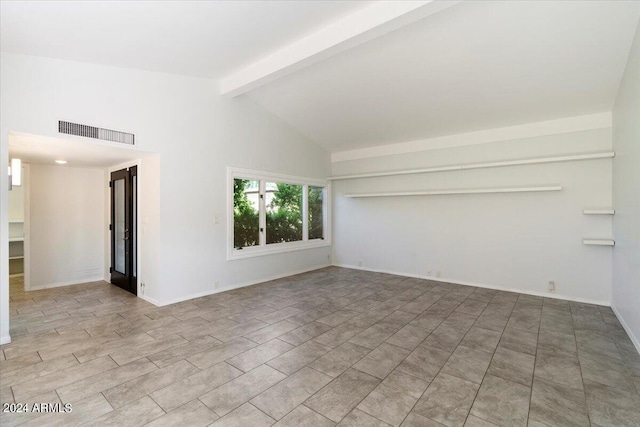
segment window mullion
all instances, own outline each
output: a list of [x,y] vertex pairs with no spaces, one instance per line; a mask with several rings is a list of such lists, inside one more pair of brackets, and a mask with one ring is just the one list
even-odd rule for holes
[[259,182],[259,223],[260,231],[259,236],[260,240],[259,242],[260,246],[266,246],[266,182],[263,178]]
[[309,216],[308,195],[309,185],[303,185],[302,188],[302,237],[303,241],[309,241],[309,226],[308,222]]

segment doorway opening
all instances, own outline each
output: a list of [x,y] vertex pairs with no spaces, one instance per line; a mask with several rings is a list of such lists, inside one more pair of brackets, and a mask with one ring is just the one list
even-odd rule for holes
[[127,291],[137,295],[137,199],[137,166],[131,167],[112,172],[110,176],[111,201],[110,214],[111,222],[109,226],[111,238],[111,258],[110,275],[111,283]]

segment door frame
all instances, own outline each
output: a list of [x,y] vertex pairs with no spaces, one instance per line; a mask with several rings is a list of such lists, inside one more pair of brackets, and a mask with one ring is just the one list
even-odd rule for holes
[[137,209],[135,226],[136,232],[136,292],[135,296],[145,299],[143,295],[143,290],[141,295],[142,271],[142,267],[141,256],[143,244],[141,238],[141,217],[140,212],[144,202],[140,196],[140,187],[142,168],[142,159],[137,159],[112,166],[107,168],[105,172],[105,256],[104,281],[111,284],[110,269],[112,261],[112,247],[111,230],[108,228],[111,223],[111,189],[109,185],[111,178],[111,173],[124,169],[136,167],[136,179],[137,187],[136,192],[137,198],[136,205]]

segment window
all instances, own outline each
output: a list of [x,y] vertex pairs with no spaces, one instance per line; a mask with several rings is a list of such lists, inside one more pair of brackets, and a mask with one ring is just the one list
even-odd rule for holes
[[258,208],[259,186],[259,181],[243,179],[234,179],[234,248],[254,246],[259,244],[259,212]]
[[329,185],[323,181],[229,168],[229,186],[231,190],[230,204],[229,241],[229,259],[243,258],[260,255],[329,245],[328,197]]

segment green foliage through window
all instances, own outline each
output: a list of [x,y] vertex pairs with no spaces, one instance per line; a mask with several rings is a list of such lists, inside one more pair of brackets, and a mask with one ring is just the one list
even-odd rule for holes
[[255,208],[248,196],[247,191],[249,187],[256,187],[256,198],[258,194],[257,189],[259,182],[250,180],[238,179],[234,179],[234,247],[237,248],[259,245],[259,210]]
[[[265,206],[266,227],[265,240],[266,244],[270,244],[303,240],[303,185],[271,182],[265,182]],[[259,198],[260,181],[237,178],[234,181],[234,247],[239,248],[260,245],[260,221]],[[309,240],[322,239],[324,235],[324,212],[323,208],[324,198],[324,187],[308,186],[307,197],[308,209],[307,213],[308,235]]]
[[266,243],[269,244],[302,240],[303,225],[302,220],[302,186],[298,185],[281,183],[267,183],[267,191],[275,186],[277,190],[273,191],[273,198],[270,200],[266,210]]
[[324,216],[323,207],[324,189],[321,187],[308,186],[308,214],[309,240],[316,239],[322,239],[324,235],[323,230],[323,222]]

